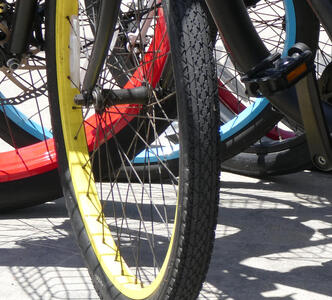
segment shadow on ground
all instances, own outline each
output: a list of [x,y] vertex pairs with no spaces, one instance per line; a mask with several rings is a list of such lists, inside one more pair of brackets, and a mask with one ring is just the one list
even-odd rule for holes
[[[215,247],[207,279],[199,299],[230,299],[241,300],[280,299],[332,299],[332,216],[330,176],[325,174],[300,173],[292,176],[284,176],[268,181],[259,180],[247,181],[229,180],[222,183],[221,207],[219,213]],[[41,295],[36,291],[29,290],[23,282],[31,282],[31,275],[26,270],[30,267],[37,271],[47,267],[79,269],[85,267],[73,238],[63,199],[56,202],[1,215],[0,220],[17,220],[24,227],[25,220],[42,219],[49,223],[57,219],[64,219],[59,223],[55,223],[45,230],[44,234],[15,238],[17,226],[12,227],[12,242],[14,246],[9,249],[0,247],[0,266],[8,267],[16,281],[34,299],[38,299],[32,294]],[[49,283],[46,275],[42,271],[38,274],[47,289]],[[43,221],[35,225],[30,222],[25,226],[38,226],[41,232]],[[54,276],[63,276],[60,272]],[[9,228],[2,228],[8,233]]]

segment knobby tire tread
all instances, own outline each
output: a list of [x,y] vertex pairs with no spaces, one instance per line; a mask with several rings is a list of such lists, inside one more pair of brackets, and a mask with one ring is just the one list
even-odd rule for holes
[[[191,99],[193,106],[188,100],[187,115],[197,121],[192,124],[188,123],[186,135],[198,134],[189,145],[187,164],[189,168],[186,173],[191,184],[185,188],[187,196],[184,202],[186,214],[183,215],[184,235],[181,239],[182,245],[179,249],[180,263],[177,270],[173,276],[174,280],[177,284],[172,289],[169,299],[195,299],[205,278],[212,251],[217,214],[219,181],[212,182],[209,178],[219,178],[219,169],[213,163],[218,152],[217,146],[219,139],[218,134],[211,135],[211,130],[217,133],[219,116],[217,106],[214,102],[217,94],[215,68],[213,64],[213,45],[209,37],[213,28],[211,28],[211,20],[203,1],[170,1],[170,36],[176,80],[179,86],[177,89],[178,99]],[[189,130],[193,126],[199,126],[201,129]],[[213,105],[206,105],[207,101],[212,101]],[[194,253],[190,247],[196,244]],[[194,144],[198,140],[200,144]],[[180,166],[180,170],[185,166]]]

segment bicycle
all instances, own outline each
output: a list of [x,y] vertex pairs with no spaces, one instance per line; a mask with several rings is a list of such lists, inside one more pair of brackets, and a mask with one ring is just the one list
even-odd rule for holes
[[[274,64],[278,59],[277,55],[271,56],[253,30],[249,20],[245,14],[245,9],[240,1],[236,1],[231,5],[225,5],[221,2],[219,8],[217,3],[213,1],[207,1],[208,4],[219,28],[226,37],[229,42],[229,46],[235,51],[234,54],[237,58],[243,57],[242,50],[233,48],[238,41],[233,35],[233,41],[229,24],[224,23],[230,20],[221,16],[221,10],[231,13],[230,18],[237,14],[243,14],[242,24],[238,28],[240,33],[244,33],[244,23],[248,26],[246,32],[253,41],[253,45],[258,52],[256,61],[252,61],[252,65],[246,68],[242,65],[244,73],[248,74],[243,78],[247,83],[249,93],[262,93],[269,96],[272,103],[281,111],[286,114],[301,126],[304,126],[308,138],[308,142],[311,158],[314,165],[320,169],[325,171],[330,169],[330,143],[329,139],[331,107],[328,102],[328,91],[320,89],[318,89],[315,72],[312,66],[312,49],[311,44],[306,43],[302,44],[296,44],[288,53],[292,58],[285,59],[285,63],[289,63],[289,67],[282,71]],[[331,11],[330,3],[327,1],[315,2],[317,1],[307,1],[315,13],[311,12],[315,19],[314,24],[319,18],[329,36],[331,30],[327,16]],[[274,90],[269,87],[265,90],[259,78],[268,69],[275,71],[275,81],[277,86]],[[296,70],[297,65],[289,62],[293,59],[298,63],[303,62],[306,67],[306,72],[300,72],[293,80],[285,81],[289,84],[281,84],[282,79],[291,71]],[[327,66],[326,71],[322,76],[324,81],[329,75]],[[313,32],[311,35],[313,41],[317,40],[317,33]],[[271,81],[268,75],[265,79],[268,85]],[[288,97],[289,101],[282,101],[281,95],[284,97]],[[319,100],[323,96],[327,101],[323,102]],[[277,64],[283,65],[283,61],[279,60]],[[257,87],[251,90],[253,82]],[[299,95],[298,102],[296,95]]]
[[[216,49],[216,60],[224,59],[217,64],[220,70],[219,95],[222,100],[221,111],[221,118],[225,124],[221,129],[222,148],[224,152],[222,169],[233,172],[253,176],[277,175],[297,171],[306,168],[310,168],[311,164],[304,137],[296,137],[286,132],[282,133],[280,128],[275,128],[270,136],[277,141],[266,139],[242,153],[231,159],[226,160],[244,149],[252,142],[256,141],[267,129],[272,127],[281,117],[268,106],[268,99],[259,99],[245,111],[232,120],[234,114],[245,108],[242,104],[243,100],[251,101],[241,88],[236,70],[229,62],[228,56],[224,54],[226,50]],[[302,1],[285,1],[286,15],[285,19],[278,11],[283,12],[282,1],[276,1],[265,3],[265,1],[255,1],[256,6],[251,11],[251,19],[262,35],[270,29],[272,37],[269,41],[265,35],[265,43],[274,49],[278,48],[282,50],[282,46],[278,42],[283,39],[283,31],[287,31],[286,36],[284,53],[297,39],[301,38],[301,32],[297,38],[296,32],[301,31],[302,21],[311,18],[309,7]],[[265,10],[271,6],[270,10],[264,13],[265,19],[260,21],[259,13]],[[293,160],[298,154],[301,159]],[[300,18],[296,18],[296,12],[299,12]],[[245,1],[246,6],[253,4]],[[318,26],[313,26],[312,30],[316,30]],[[266,123],[261,123],[264,118]],[[274,32],[276,37],[273,37]]]

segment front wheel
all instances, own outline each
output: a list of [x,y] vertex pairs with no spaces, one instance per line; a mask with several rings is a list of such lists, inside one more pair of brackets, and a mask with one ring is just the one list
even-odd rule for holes
[[[78,107],[72,99],[80,92],[73,84],[71,74],[73,43],[80,31],[80,42],[81,75],[87,65],[94,40],[93,30],[98,13],[86,12],[85,1],[70,1],[50,0],[48,10],[49,15],[48,32],[49,90],[54,136],[56,142],[60,174],[67,206],[75,234],[96,289],[102,299],[194,299],[198,294],[206,274],[212,250],[218,207],[219,175],[218,142],[218,125],[219,115],[215,101],[216,84],[212,85],[207,97],[200,95],[200,89],[195,89],[195,81],[207,79],[206,70],[195,72],[186,69],[182,71],[181,82],[176,77],[177,89],[185,93],[179,102],[174,96],[174,80],[167,76],[169,45],[165,26],[160,26],[161,22],[165,22],[164,13],[160,1],[122,1],[119,20],[116,30],[117,45],[125,45],[122,49],[134,67],[129,70],[121,70],[128,80],[124,88],[145,87],[149,89],[145,104],[130,104],[114,105],[97,112],[91,107]],[[178,136],[180,145],[179,176],[174,175],[155,146],[161,143],[159,136],[165,129],[170,130],[175,119],[180,123]],[[155,155],[159,163],[160,174],[168,172],[168,179],[163,178],[157,183],[144,171],[142,176],[136,172],[132,162],[134,156],[144,150]],[[111,71],[110,60],[107,59],[98,81],[99,88],[106,90],[117,89],[117,82]],[[126,169],[126,181],[119,180],[118,176],[121,169]],[[78,20],[81,25],[80,30],[76,30],[72,20]],[[210,61],[213,57],[212,52],[204,54]],[[149,170],[149,159],[144,166]],[[133,38],[137,31],[139,36]],[[149,29],[144,31],[148,23]]]

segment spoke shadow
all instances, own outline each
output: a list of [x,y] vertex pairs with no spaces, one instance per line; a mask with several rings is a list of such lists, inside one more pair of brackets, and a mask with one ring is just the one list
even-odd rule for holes
[[0,285],[2,292],[1,299],[98,299],[90,278],[80,254],[74,238],[63,199],[33,207],[14,211],[10,213],[2,214],[0,218],[0,276],[3,280]]

